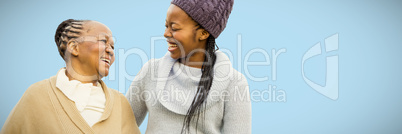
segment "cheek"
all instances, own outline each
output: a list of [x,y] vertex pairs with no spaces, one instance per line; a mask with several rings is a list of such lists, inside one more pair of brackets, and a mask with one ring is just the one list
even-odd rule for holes
[[195,48],[196,41],[195,43],[194,41],[194,37],[192,33],[188,33],[189,32],[185,33],[179,33],[173,34],[174,39],[175,39],[181,43],[184,48],[184,50],[191,50]]
[[98,48],[94,47],[96,45],[88,44],[81,44],[81,46],[79,48],[79,52],[81,57],[86,59],[87,58],[91,58],[91,59],[96,56],[99,52],[98,53]]
[[92,60],[97,61],[99,60],[101,55],[100,55],[102,52],[102,48],[98,45],[94,45],[89,49],[88,54],[92,55],[91,56]]
[[115,60],[115,56],[112,56],[111,62],[111,66],[113,64]]

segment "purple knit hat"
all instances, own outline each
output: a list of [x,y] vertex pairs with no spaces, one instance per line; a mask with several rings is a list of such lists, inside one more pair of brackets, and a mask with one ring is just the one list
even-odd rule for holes
[[183,10],[193,19],[203,27],[215,38],[217,38],[224,29],[226,27],[227,21],[232,10],[234,0],[172,0],[171,4],[173,4],[179,7]]

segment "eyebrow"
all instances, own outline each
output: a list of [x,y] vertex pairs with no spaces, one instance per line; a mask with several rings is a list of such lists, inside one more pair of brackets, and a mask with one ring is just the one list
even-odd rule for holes
[[[177,25],[181,25],[178,23],[174,22],[170,22],[170,25],[176,24]],[[166,20],[165,20],[166,22],[168,21]]]

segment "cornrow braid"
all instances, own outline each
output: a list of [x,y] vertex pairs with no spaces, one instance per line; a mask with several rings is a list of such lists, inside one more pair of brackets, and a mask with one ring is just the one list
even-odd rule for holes
[[206,101],[210,90],[212,85],[213,77],[213,70],[215,63],[216,59],[216,55],[215,53],[219,48],[215,50],[215,46],[217,46],[215,42],[215,38],[213,36],[209,36],[207,40],[207,42],[205,50],[205,56],[204,61],[202,67],[202,73],[201,77],[197,90],[196,94],[188,111],[185,117],[181,133],[189,133],[190,129],[191,120],[195,117],[196,117],[196,128],[197,130],[200,113],[203,113],[204,121],[205,119],[205,112],[200,111],[204,108],[201,107],[205,107],[207,102]]
[[87,20],[79,20],[70,19],[63,21],[58,27],[55,34],[55,42],[58,48],[59,53],[62,58],[64,59],[66,48],[67,50],[67,45],[68,41],[74,38],[78,38],[81,34],[83,29],[83,25]]

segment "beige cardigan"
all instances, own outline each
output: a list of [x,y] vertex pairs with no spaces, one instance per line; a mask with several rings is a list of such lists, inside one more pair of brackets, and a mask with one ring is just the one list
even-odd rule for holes
[[86,122],[80,114],[75,105],[74,102],[67,98],[56,86],[56,75],[48,79],[36,83],[30,86],[11,112],[2,129],[0,134],[29,133],[75,133],[94,133],[98,134],[100,133],[117,134],[121,133],[125,134],[130,133],[140,133],[132,110],[125,96],[113,89],[109,88],[100,80],[101,85],[104,90],[106,99],[105,110],[99,122],[95,123],[91,128]]

